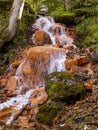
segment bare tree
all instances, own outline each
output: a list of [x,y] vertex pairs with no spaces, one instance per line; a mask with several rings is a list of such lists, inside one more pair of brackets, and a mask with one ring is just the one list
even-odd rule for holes
[[13,2],[10,15],[7,28],[3,30],[1,34],[0,35],[0,49],[5,42],[13,40],[17,32],[19,25],[19,23],[21,19],[22,14],[24,7],[25,0],[14,0],[14,2]]

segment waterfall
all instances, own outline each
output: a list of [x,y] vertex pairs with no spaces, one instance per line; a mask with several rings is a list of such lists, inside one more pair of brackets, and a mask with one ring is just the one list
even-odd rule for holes
[[[73,48],[77,48],[76,47],[73,43],[74,42],[73,39],[66,34],[66,28],[63,24],[57,23],[56,24],[53,18],[54,17],[46,17],[40,16],[39,19],[38,18],[34,24],[33,23],[34,28],[36,28],[38,30],[42,30],[48,34],[49,34],[50,37],[52,41],[52,45],[58,44],[58,43],[62,46],[67,46],[65,47],[69,46],[73,46]],[[32,39],[33,43],[34,42],[35,34],[33,34]]]
[[[18,112],[19,111],[28,104],[30,98],[34,93],[35,89],[37,89],[37,90],[44,87],[45,85],[45,79],[47,75],[55,71],[64,71],[66,70],[65,66],[66,54],[66,49],[62,48],[55,47],[51,46],[58,43],[63,46],[68,46],[70,45],[74,47],[75,49],[75,47],[73,44],[73,40],[71,37],[67,36],[65,29],[66,31],[66,29],[64,25],[58,24],[55,23],[53,18],[52,17],[48,17],[46,18],[41,16],[33,25],[36,29],[41,30],[42,30],[48,33],[52,41],[52,45],[48,46],[40,46],[32,47],[32,48],[28,50],[27,56],[24,61],[20,64],[16,72],[15,77],[17,80],[17,85],[16,90],[18,93],[19,94],[15,97],[10,98],[9,100],[5,102],[0,104],[0,111],[7,108],[12,108],[13,110],[13,112],[9,118],[7,119],[6,124],[11,124],[13,121],[15,117]],[[22,89],[26,88],[26,90],[24,94],[21,94]],[[34,40],[35,33],[34,35],[33,33],[32,40]],[[13,107],[14,106],[16,107]]]
[[[43,86],[44,88],[45,84],[45,80],[46,76],[47,75],[55,71],[65,71],[65,65],[66,55],[66,51],[62,48],[49,47],[45,46],[46,47],[42,46],[38,46],[40,47],[34,47],[30,50],[29,51],[27,58],[26,60],[21,63],[16,72],[16,79],[18,79],[18,83],[17,87],[20,92],[23,87],[32,88],[38,88]],[[28,75],[28,73],[25,77],[24,73],[27,63],[29,63],[28,65],[32,74],[33,75]],[[21,82],[21,79],[25,79],[24,82]]]

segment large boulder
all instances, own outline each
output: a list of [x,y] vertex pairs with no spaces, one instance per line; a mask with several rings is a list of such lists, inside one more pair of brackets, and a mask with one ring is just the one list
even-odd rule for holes
[[96,52],[93,52],[92,57],[91,55],[93,62],[98,63],[98,51],[94,51]]
[[2,110],[0,110],[0,121],[4,123],[6,120],[7,122],[7,120],[13,111],[11,108],[6,108]]
[[13,76],[11,77],[10,78],[7,83],[8,92],[9,91],[11,92],[15,91],[17,84],[17,79]]
[[[84,71],[85,73],[88,72],[88,74],[91,68],[89,70],[89,67],[87,66],[89,62],[89,60],[88,56],[83,56],[77,55],[71,59],[67,59],[65,62],[65,64],[66,70],[72,73],[76,73],[75,72],[79,73]],[[83,65],[85,65],[84,69],[83,66]]]
[[55,101],[59,102],[58,101],[62,102],[62,101],[69,104],[70,103],[74,103],[76,100],[81,98],[84,97],[85,93],[84,85],[82,84],[80,76],[77,76],[73,74],[66,72],[54,72],[50,74],[49,74],[46,79],[46,90],[48,94],[50,99],[54,101]]
[[21,71],[24,76],[28,75],[32,75],[32,70],[30,62],[30,60],[26,60],[24,63],[23,65],[22,63],[22,67]]
[[36,31],[33,37],[33,40],[34,44],[39,46],[47,44],[52,44],[51,38],[50,38],[49,34],[42,30],[37,30],[39,31]]
[[[29,88],[33,87],[34,89],[37,85],[38,86],[40,87],[45,85],[45,81],[46,75],[52,71],[53,72],[55,70],[60,69],[59,65],[60,63],[61,65],[61,61],[59,64],[59,60],[61,58],[63,58],[62,61],[64,60],[65,61],[64,57],[66,57],[66,54],[64,49],[53,47],[45,46],[36,46],[38,47],[33,47],[29,49],[27,53],[27,57],[21,64],[18,70],[19,70],[18,73],[21,84],[21,87],[22,86],[25,86],[23,85],[22,84],[26,84],[25,85],[26,88],[28,86]],[[60,55],[61,53],[61,57]],[[51,67],[50,65],[51,63]]]

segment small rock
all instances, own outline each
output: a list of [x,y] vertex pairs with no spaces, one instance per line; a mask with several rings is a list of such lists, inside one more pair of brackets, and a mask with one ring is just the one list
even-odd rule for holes
[[98,63],[98,51],[97,51],[93,53],[92,56],[92,60],[97,63]]
[[0,82],[0,86],[6,87],[7,81],[7,79],[1,79]]
[[7,85],[8,91],[12,92],[16,89],[17,83],[17,79],[13,76],[11,77],[10,78],[7,83]]
[[26,60],[22,65],[22,69],[21,70],[22,74],[26,76],[27,75],[32,75],[32,70],[31,65],[29,60]]
[[51,38],[50,37],[45,31],[41,30],[38,31],[37,30],[35,34],[34,35],[33,41],[34,39],[33,43],[34,42],[35,45],[39,45],[40,46],[46,44],[52,44]]

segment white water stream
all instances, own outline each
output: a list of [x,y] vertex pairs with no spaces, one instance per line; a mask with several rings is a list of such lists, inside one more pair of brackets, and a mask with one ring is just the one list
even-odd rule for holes
[[[16,88],[19,94],[15,97],[13,97],[9,100],[5,102],[0,104],[0,110],[2,110],[6,108],[9,108],[15,104],[17,106],[14,109],[14,114],[13,112],[11,116],[10,116],[6,122],[6,124],[10,124],[12,123],[17,112],[18,111],[22,109],[23,107],[27,105],[30,97],[33,93],[34,91],[31,89],[27,91],[24,95],[21,95],[20,92],[23,87],[28,87],[29,89],[28,83],[27,85],[24,81],[24,83],[21,83],[20,79],[23,78],[23,74],[21,73],[21,69],[22,63],[23,65],[25,61],[23,61],[18,68],[16,72],[15,78],[18,80],[17,88]],[[62,28],[58,28],[54,31],[56,32],[55,36],[53,33],[54,30],[50,31],[49,31],[51,28],[55,23],[53,18],[51,17],[46,18],[41,16],[36,22],[33,26],[34,26],[38,29],[40,30],[40,29],[48,33],[51,39],[53,44],[56,44],[56,37],[58,36],[60,40],[60,44],[64,45],[64,46],[73,45],[71,46],[76,47],[71,43],[73,43],[73,39],[67,36],[65,31],[65,27],[63,26],[60,27]],[[65,64],[66,56],[66,52],[62,51],[58,53],[51,53],[50,59],[49,60],[49,64],[43,64],[45,63],[41,64],[46,66],[46,68],[44,68],[47,72],[44,77],[45,78],[46,75],[52,72],[57,71],[65,71]],[[34,88],[37,88],[41,86],[44,86],[45,84],[44,80],[46,80],[44,79],[42,80],[44,81],[40,82],[40,86],[38,86],[39,84],[34,85],[37,86]],[[66,42],[66,45],[64,42],[64,38]],[[40,75],[39,78],[37,75],[38,80],[40,79]],[[39,67],[38,72],[40,69]],[[34,34],[33,37],[34,39]],[[62,39],[63,37],[63,41]],[[39,56],[40,58],[40,55]]]
[[[68,36],[67,35],[65,29],[66,31],[66,27],[64,25],[57,23],[56,24],[53,18],[53,17],[48,16],[50,17],[45,17],[39,16],[41,17],[37,20],[36,20],[35,24],[32,25],[36,28],[36,29],[45,31],[48,35],[49,34],[50,37],[52,41],[52,44],[55,45],[56,44],[56,40],[58,37],[60,45],[65,46],[70,46],[70,45],[74,47],[75,48],[77,47],[72,43],[74,42],[72,38]],[[32,39],[34,40],[32,40],[35,44],[34,38],[35,34],[33,34]]]

